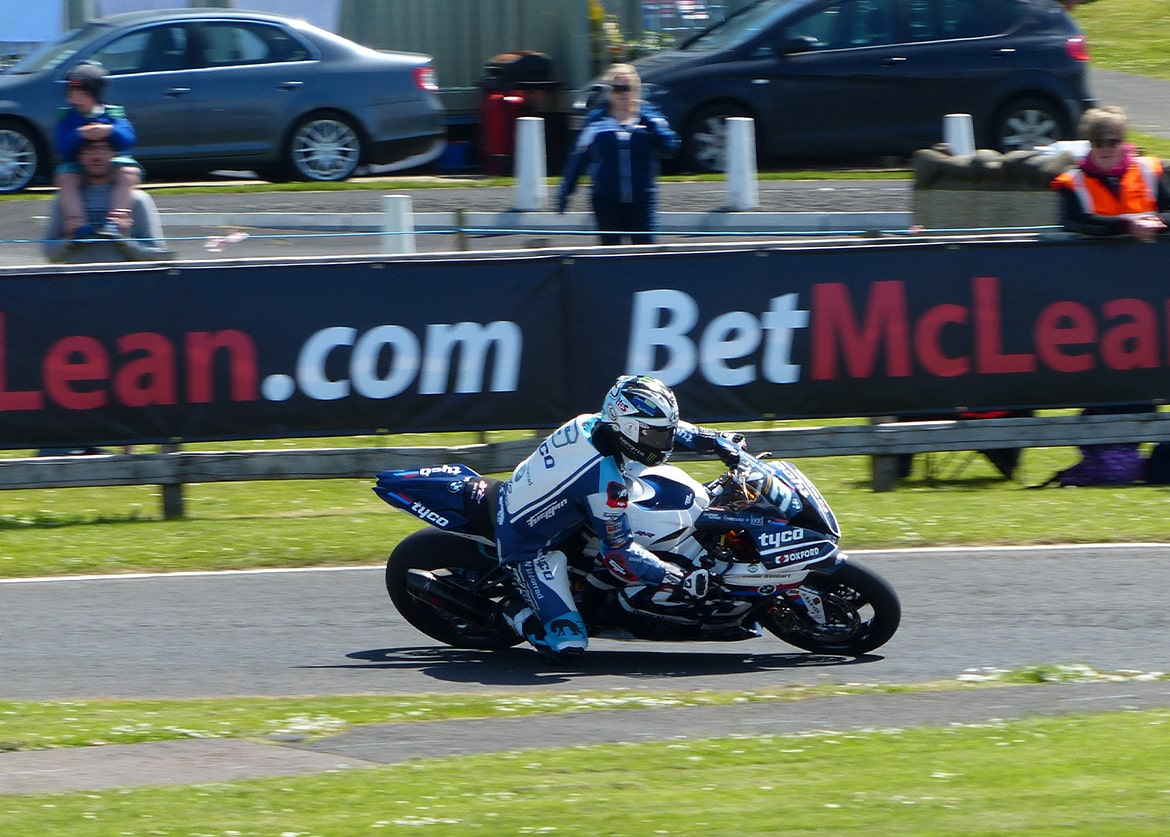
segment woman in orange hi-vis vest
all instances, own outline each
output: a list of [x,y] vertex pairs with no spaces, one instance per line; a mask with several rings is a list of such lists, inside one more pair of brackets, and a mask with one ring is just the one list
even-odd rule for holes
[[1130,235],[1142,241],[1153,241],[1156,236],[1167,231],[1167,221],[1170,217],[1170,182],[1160,159],[1138,155],[1134,147],[1125,141],[1128,117],[1120,107],[1110,106],[1087,110],[1080,123],[1080,135],[1090,142],[1090,150],[1078,166],[1056,177],[1050,185],[1060,193],[1061,223],[1066,231],[1101,236]]

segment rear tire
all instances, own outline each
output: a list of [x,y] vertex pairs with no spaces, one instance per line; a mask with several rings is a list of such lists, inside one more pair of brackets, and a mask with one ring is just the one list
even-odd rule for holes
[[[414,627],[428,636],[452,647],[488,650],[506,649],[523,641],[497,616],[499,602],[513,590],[501,575],[497,581],[484,581],[491,576],[499,574],[499,564],[493,556],[485,555],[475,541],[433,529],[424,529],[413,533],[399,543],[388,559],[385,577],[387,591],[398,612]],[[439,598],[423,601],[408,590],[407,582],[410,569],[428,570],[438,578],[482,599],[484,613],[493,615],[482,620],[472,620],[447,608]]]
[[1065,138],[1070,132],[1067,115],[1059,108],[1044,100],[1031,97],[1025,97],[1011,100],[1001,109],[994,122],[992,136],[995,148],[1005,153],[1015,150],[1031,150],[1038,146],[1050,145]]
[[899,599],[891,586],[874,571],[854,561],[846,561],[831,576],[811,575],[799,586],[816,590],[822,597],[826,613],[826,624],[822,626],[807,616],[781,606],[760,620],[763,627],[787,643],[811,652],[860,656],[885,644],[895,633],[900,623],[901,609]]
[[298,179],[321,182],[344,181],[353,175],[365,156],[361,134],[349,119],[337,113],[315,113],[301,120],[294,129],[289,140],[287,155],[287,165],[290,172]]

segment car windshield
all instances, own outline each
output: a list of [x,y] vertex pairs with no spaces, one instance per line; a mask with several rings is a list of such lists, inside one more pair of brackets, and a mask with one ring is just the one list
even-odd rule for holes
[[109,27],[103,24],[90,24],[83,28],[70,32],[61,39],[46,44],[14,64],[5,71],[8,74],[25,74],[51,70],[63,64],[73,56],[86,44],[92,40],[95,32]]
[[748,7],[683,44],[680,48],[689,51],[702,51],[721,50],[744,42],[771,26],[774,21],[792,5],[793,0],[760,0],[760,2]]

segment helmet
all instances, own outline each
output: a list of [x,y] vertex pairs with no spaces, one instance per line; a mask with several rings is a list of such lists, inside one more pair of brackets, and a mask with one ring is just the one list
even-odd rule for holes
[[82,90],[88,93],[100,102],[106,81],[107,72],[101,65],[90,62],[82,62],[70,70],[66,77],[68,88]]
[[666,461],[673,447],[675,431],[679,420],[677,402],[671,390],[658,379],[645,376],[621,376],[607,394],[601,410],[601,419],[616,432],[620,448],[624,455],[642,464],[653,465]]

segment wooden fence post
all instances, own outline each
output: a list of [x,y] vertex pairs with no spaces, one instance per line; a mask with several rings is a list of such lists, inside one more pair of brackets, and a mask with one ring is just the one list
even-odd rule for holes
[[[174,520],[185,518],[184,484],[177,480],[165,483],[160,486],[162,493],[162,508],[164,520]],[[160,452],[167,454],[179,452],[181,447],[177,442],[160,445]]]
[[[880,454],[871,456],[871,468],[872,490],[876,492],[888,492],[896,489],[900,479],[898,469],[898,456],[894,454]],[[894,421],[893,417],[871,417],[869,422],[872,426]]]

